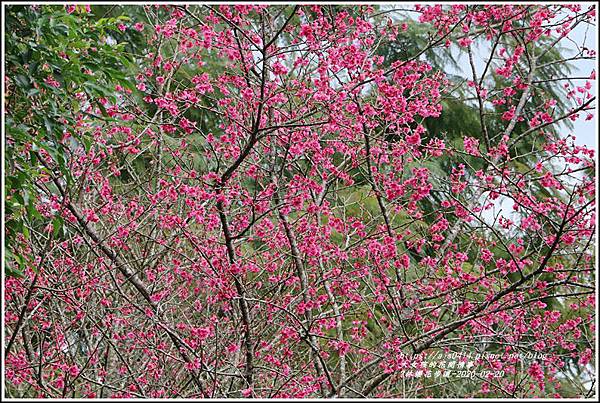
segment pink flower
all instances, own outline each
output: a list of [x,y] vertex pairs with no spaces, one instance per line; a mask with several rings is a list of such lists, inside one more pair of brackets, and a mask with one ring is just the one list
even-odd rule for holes
[[57,88],[61,87],[60,86],[60,83],[57,81],[51,76],[50,76],[45,79],[44,78],[44,83],[45,83],[50,86]]
[[458,314],[462,315],[466,315],[467,314],[471,311],[473,306],[471,302],[469,301],[464,301],[462,305],[458,308]]
[[464,144],[464,148],[467,153],[474,156],[478,156],[480,155],[478,147],[479,147],[479,142],[480,141],[475,138],[471,137],[465,137],[463,141]]
[[406,136],[406,140],[407,144],[415,146],[420,144],[421,142],[421,138],[418,132],[413,134],[408,136]]
[[502,119],[508,121],[512,120],[514,118],[515,114],[515,107],[513,106],[507,111],[502,114]]
[[286,67],[278,61],[271,66],[272,70],[275,75],[284,75],[288,73],[288,71]]
[[473,40],[467,37],[466,37],[459,39],[459,41],[458,42],[461,47],[468,47],[473,41]]

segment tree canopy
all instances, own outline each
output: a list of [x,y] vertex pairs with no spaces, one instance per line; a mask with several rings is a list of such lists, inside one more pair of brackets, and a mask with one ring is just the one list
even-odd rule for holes
[[574,143],[573,121],[592,118],[595,107],[595,71],[577,72],[577,61],[596,59],[595,50],[575,33],[596,28],[594,4],[416,5],[406,10],[400,5],[239,5],[11,5],[5,7],[4,164],[5,395],[9,397],[80,398],[265,398],[594,397],[595,382],[595,150]]

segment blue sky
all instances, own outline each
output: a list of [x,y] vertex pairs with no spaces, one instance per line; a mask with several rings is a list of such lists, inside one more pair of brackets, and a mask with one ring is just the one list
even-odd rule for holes
[[[574,123],[573,133],[576,137],[576,143],[582,145],[586,145],[597,150],[598,145],[597,132],[597,114],[594,112],[594,119],[587,121],[580,119]],[[577,43],[583,44],[590,49],[594,49],[597,53],[597,27],[588,27],[587,32],[585,27],[582,25],[577,27],[572,33],[573,40]],[[587,76],[597,67],[597,59],[595,60],[580,60],[573,64],[578,70],[576,75]],[[566,42],[562,45],[570,49],[571,51],[575,51],[575,45],[571,42]],[[593,80],[594,96],[597,96],[597,80]],[[573,80],[578,85],[585,84],[585,80]]]

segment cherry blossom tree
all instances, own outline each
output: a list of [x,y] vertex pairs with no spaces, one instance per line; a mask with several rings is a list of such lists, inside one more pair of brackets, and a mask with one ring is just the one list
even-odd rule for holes
[[[577,144],[562,123],[593,117],[595,72],[554,77],[549,73],[583,59],[595,59],[595,52],[579,42],[576,54],[563,57],[556,51],[573,40],[572,31],[596,24],[594,5],[424,5],[413,7],[425,46],[390,63],[382,49],[405,35],[409,24],[374,6],[264,5],[126,6],[144,13],[146,21],[128,18],[92,20],[89,8],[44,6],[34,10],[36,18],[64,22],[63,44],[48,43],[37,63],[58,55],[38,76],[23,81],[16,56],[7,67],[7,148],[13,157],[7,164],[7,205],[11,206],[5,294],[5,388],[10,397],[166,397],[207,398],[246,397],[592,397],[594,390],[586,380],[595,379],[595,177],[594,150]],[[431,129],[444,113],[444,101],[459,94],[477,113],[476,129],[455,138]],[[451,48],[467,57],[469,78],[455,81],[427,61],[426,54],[440,54]],[[143,52],[130,52],[115,39],[124,32],[144,39]],[[62,102],[56,123],[42,119],[52,102]],[[80,77],[69,81],[66,70],[75,63]],[[70,32],[90,36],[81,43],[70,41]],[[484,51],[482,67],[473,59]]]

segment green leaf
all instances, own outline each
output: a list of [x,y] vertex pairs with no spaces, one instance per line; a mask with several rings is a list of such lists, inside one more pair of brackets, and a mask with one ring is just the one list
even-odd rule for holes
[[15,80],[16,85],[22,88],[28,88],[32,85],[31,84],[28,78],[24,75],[20,75],[22,74],[15,76],[14,80]]
[[23,272],[19,269],[15,268],[12,264],[5,263],[5,272],[6,276],[10,277],[23,278],[25,277]]
[[64,220],[60,217],[56,217],[52,219],[53,231],[53,236],[56,237],[59,233],[63,231],[64,225]]
[[53,125],[49,118],[45,116],[43,117],[44,123],[44,125],[46,130],[46,134],[49,136],[51,136],[53,132]]

